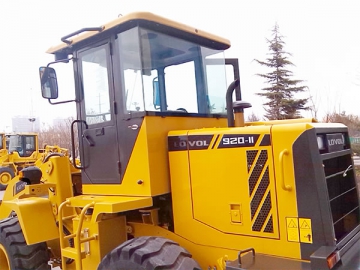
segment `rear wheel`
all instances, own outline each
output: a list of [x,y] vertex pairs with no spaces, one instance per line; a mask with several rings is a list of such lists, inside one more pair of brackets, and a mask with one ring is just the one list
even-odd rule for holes
[[191,258],[191,254],[174,242],[165,238],[157,237],[138,237],[125,242],[116,248],[104,257],[97,270],[126,270],[130,269],[135,270],[146,270],[150,269],[154,270],[159,269],[167,269],[186,270],[201,269],[197,262]]
[[18,218],[9,218],[0,221],[0,270],[50,270],[50,266],[48,264],[49,259],[49,255],[46,243],[40,243],[31,245],[27,245],[21,228],[19,223]]
[[0,190],[5,190],[9,182],[14,176],[15,175],[13,170],[11,168],[7,167],[0,167]]

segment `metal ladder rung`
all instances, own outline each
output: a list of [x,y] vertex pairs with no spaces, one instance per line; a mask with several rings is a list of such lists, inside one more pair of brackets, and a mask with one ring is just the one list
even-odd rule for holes
[[[77,259],[78,253],[76,249],[71,247],[67,247],[62,249],[62,256],[67,258],[74,259],[74,260]],[[81,259],[84,259],[86,256],[85,252],[83,251],[79,254],[81,254]]]

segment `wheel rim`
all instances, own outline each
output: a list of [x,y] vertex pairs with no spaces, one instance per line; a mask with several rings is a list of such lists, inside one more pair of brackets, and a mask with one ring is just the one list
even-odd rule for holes
[[10,265],[9,261],[5,248],[0,243],[0,269],[3,270],[10,270]]
[[10,181],[12,177],[11,177],[10,173],[6,172],[3,172],[0,176],[0,184],[5,185],[7,185],[9,181]]

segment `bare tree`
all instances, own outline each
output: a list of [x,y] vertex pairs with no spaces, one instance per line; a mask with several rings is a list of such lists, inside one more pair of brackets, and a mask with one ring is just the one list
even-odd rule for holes
[[251,114],[247,116],[247,121],[250,122],[256,122],[260,121],[260,119],[253,111]]
[[352,114],[348,114],[344,111],[340,113],[335,112],[329,113],[328,113],[324,116],[323,121],[324,122],[338,123],[342,123],[347,126],[349,131],[349,135],[353,137],[356,136],[360,136],[360,117]]
[[308,108],[310,112],[312,117],[315,119],[317,119],[318,115],[318,105],[321,101],[322,100],[317,98],[319,97],[315,94],[315,96],[311,94],[311,92],[308,88],[309,94],[308,102],[309,104]]
[[[71,117],[66,119],[62,122],[60,122],[56,125],[52,126],[44,127],[42,131],[38,136],[39,143],[40,149],[46,145],[56,145],[62,148],[68,149],[70,154],[72,149],[71,134],[71,123],[75,120]],[[75,127],[74,133],[75,141],[75,149],[76,157],[78,154],[78,142],[76,126]]]

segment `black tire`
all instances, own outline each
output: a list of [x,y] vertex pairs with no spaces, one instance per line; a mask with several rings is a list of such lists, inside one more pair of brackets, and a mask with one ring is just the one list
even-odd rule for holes
[[117,247],[104,257],[97,269],[98,270],[150,270],[163,269],[186,270],[201,269],[197,262],[191,258],[191,254],[174,242],[165,238],[157,237],[146,237],[134,238],[125,242]]
[[48,264],[49,259],[49,255],[46,243],[39,243],[31,245],[27,245],[21,228],[17,217],[13,218],[8,218],[0,221],[0,269],[13,270],[49,270],[52,268]]
[[13,170],[11,168],[7,167],[0,167],[0,190],[5,190],[9,181],[15,176],[15,174]]

